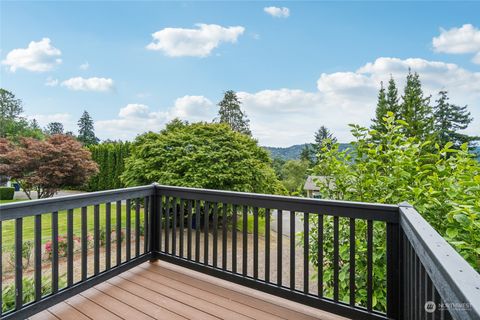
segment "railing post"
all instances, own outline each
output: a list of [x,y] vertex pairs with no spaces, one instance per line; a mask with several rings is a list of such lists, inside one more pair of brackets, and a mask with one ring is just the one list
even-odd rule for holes
[[387,257],[387,317],[393,319],[401,319],[401,313],[403,300],[401,297],[401,276],[402,254],[400,236],[400,226],[399,222],[395,223],[388,222],[386,225]]
[[150,245],[150,249],[151,257],[150,262],[154,262],[158,260],[158,253],[160,250],[159,246],[160,240],[159,236],[160,226],[159,215],[161,208],[159,202],[161,201],[161,197],[159,193],[158,183],[152,183],[153,192],[151,197],[150,206],[150,213],[149,218],[150,228],[150,232],[148,241]]

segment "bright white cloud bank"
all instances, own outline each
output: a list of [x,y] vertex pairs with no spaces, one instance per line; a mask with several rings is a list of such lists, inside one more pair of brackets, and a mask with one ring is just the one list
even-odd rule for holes
[[36,72],[43,72],[51,70],[55,66],[61,63],[61,51],[53,46],[49,38],[44,38],[38,42],[32,41],[30,42],[27,48],[20,48],[12,50],[7,54],[6,59],[1,63],[9,67],[10,71],[14,72],[18,69],[23,69]]
[[176,118],[191,121],[211,121],[216,111],[212,102],[208,99],[202,96],[186,96],[176,99],[173,106],[166,111],[153,111],[146,105],[134,103],[121,108],[116,119],[97,121],[96,127],[100,137],[108,137],[116,139],[131,139],[136,135],[148,131],[159,131],[164,127],[166,123]]
[[475,63],[480,64],[480,29],[477,28],[470,24],[464,24],[462,27],[449,29],[450,30],[441,29],[439,37],[434,37],[432,41],[433,48],[436,52],[440,52],[454,54],[461,54],[474,53],[476,54],[472,60]]
[[194,57],[205,57],[210,55],[212,51],[216,48],[223,42],[236,43],[239,36],[244,33],[245,28],[241,26],[224,27],[214,24],[196,24],[197,29],[175,28],[166,28],[152,34],[153,40],[146,48],[150,50],[156,50],[161,51],[168,56],[175,57],[189,56]]
[[[426,94],[432,94],[432,104],[439,90],[448,89],[452,102],[461,105],[467,104],[475,119],[467,133],[480,135],[480,72],[469,71],[454,64],[420,59],[403,59],[382,57],[364,65],[355,71],[330,73],[322,73],[317,81],[317,90],[311,92],[302,90],[288,88],[250,92],[238,92],[243,108],[251,120],[250,124],[254,136],[262,145],[285,146],[313,141],[313,134],[321,125],[325,125],[333,131],[340,141],[344,142],[352,140],[348,124],[354,123],[368,126],[374,114],[379,86],[381,81],[387,82],[391,75],[396,79],[400,94],[403,90],[404,80],[409,68],[419,73]],[[97,122],[96,128],[102,131],[100,137],[120,138],[126,139],[148,130],[158,131],[170,120],[176,117],[191,121],[210,121],[216,116],[217,108],[212,101],[203,96],[185,96],[177,99],[172,107],[162,111],[153,112],[145,105],[128,105],[121,109],[117,119]]]
[[282,18],[286,18],[290,16],[290,12],[289,8],[285,7],[279,7],[269,6],[271,7],[266,7],[264,8],[264,12],[274,17]]
[[112,90],[114,86],[113,80],[109,78],[101,78],[95,77],[87,78],[79,77],[75,77],[69,79],[62,82],[61,85],[75,91],[92,91],[103,92]]

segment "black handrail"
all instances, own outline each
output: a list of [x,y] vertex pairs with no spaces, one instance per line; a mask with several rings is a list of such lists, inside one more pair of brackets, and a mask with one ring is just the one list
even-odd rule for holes
[[[17,293],[14,309],[0,315],[4,319],[25,318],[148,260],[160,259],[347,317],[358,319],[418,319],[428,318],[480,319],[480,277],[414,209],[406,204],[392,205],[348,202],[167,186],[153,185],[0,205],[0,249],[5,246],[2,236],[2,228],[15,227],[15,259],[14,282]],[[35,299],[24,304],[22,291],[24,271],[22,255],[25,225],[34,222],[34,269]],[[374,243],[378,239],[385,242],[386,252],[385,274],[386,292],[386,311],[375,308],[372,299],[375,288],[374,275],[374,256],[376,249]],[[52,253],[51,259],[52,291],[46,295],[41,292],[42,272],[42,218],[43,214],[50,214]],[[67,220],[66,285],[62,288],[59,284],[59,245],[59,218]],[[80,227],[81,259],[81,279],[74,279],[74,227]],[[348,296],[340,296],[340,271],[348,266]],[[89,248],[88,223],[92,219],[93,223],[93,248]],[[367,294],[366,302],[359,303],[357,292],[364,289]],[[362,253],[358,253],[357,241],[364,241],[367,250]],[[357,268],[362,260],[366,266],[366,274],[359,274]],[[432,313],[424,305],[431,300],[437,309]],[[297,248],[296,240],[302,230],[303,247]],[[340,253],[340,243],[349,245],[348,252]],[[6,265],[0,260],[0,287],[2,287],[2,266]],[[316,284],[310,283],[314,271],[318,274]],[[105,248],[103,268],[101,261],[101,245]],[[324,276],[331,271],[330,282],[323,282]],[[93,272],[89,272],[88,262],[93,258]],[[364,288],[359,287],[362,278],[366,284]],[[325,293],[328,288],[332,289],[332,296]]]

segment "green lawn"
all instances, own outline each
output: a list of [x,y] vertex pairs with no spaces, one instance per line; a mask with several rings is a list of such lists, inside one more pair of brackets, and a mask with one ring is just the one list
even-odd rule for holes
[[[2,227],[2,247],[7,248],[13,246],[15,234],[15,222],[13,219],[8,221],[4,221]],[[34,217],[30,216],[23,219],[23,237],[24,241],[34,240]],[[51,213],[42,214],[42,242],[44,243],[49,240],[51,240]],[[63,210],[58,213],[58,223],[59,229],[58,234],[61,236],[66,235],[67,231],[67,211]],[[81,236],[81,209],[79,208],[74,210],[73,216],[74,218],[74,236]],[[94,222],[94,206],[89,206],[87,209],[87,228],[89,233],[93,234]],[[105,205],[101,204],[99,212],[100,220],[100,230],[105,229],[106,213]],[[112,202],[111,209],[111,228],[113,231],[116,227],[116,204]],[[122,206],[121,225],[124,229],[126,225],[126,206],[124,203]],[[131,222],[132,224],[132,235],[135,228],[135,206],[132,200]],[[141,225],[143,222],[143,208],[141,208],[140,213]],[[6,203],[4,200],[0,203]]]
[[[265,234],[265,218],[261,216],[259,216],[258,221],[258,231],[260,236],[264,236]],[[254,228],[254,219],[253,215],[248,215],[247,226],[247,232],[253,234]],[[240,215],[237,221],[237,230],[239,231],[243,231],[243,220],[241,216]]]

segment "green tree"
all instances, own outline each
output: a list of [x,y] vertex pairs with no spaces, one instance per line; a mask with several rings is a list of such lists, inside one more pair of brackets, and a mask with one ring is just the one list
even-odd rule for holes
[[400,105],[399,106],[399,101],[398,90],[395,81],[391,75],[388,85],[386,96],[387,107],[387,111],[393,112],[392,113],[396,116],[398,116]]
[[78,122],[78,127],[79,127],[77,139],[85,145],[95,145],[99,143],[99,139],[95,136],[94,128],[94,124],[93,120],[87,111],[84,111],[81,117]]
[[388,106],[385,89],[383,85],[382,81],[378,96],[376,110],[375,114],[375,118],[371,120],[372,122],[371,129],[375,130],[379,132],[383,132],[384,130],[383,123],[383,119],[386,115],[388,111]]
[[[406,201],[412,204],[420,213],[476,270],[480,270],[480,181],[480,164],[468,150],[465,143],[459,150],[452,149],[453,143],[449,142],[444,145],[434,145],[429,141],[422,141],[418,137],[406,135],[409,124],[402,120],[395,120],[393,113],[388,113],[383,126],[387,129],[380,144],[374,139],[368,129],[356,125],[352,126],[352,133],[355,139],[350,150],[339,151],[338,145],[326,152],[322,161],[314,170],[314,174],[322,174],[327,170],[329,175],[328,179],[318,181],[322,198],[340,200],[385,203],[398,203]],[[384,245],[385,225],[374,223],[374,245],[375,251],[373,265],[374,309],[385,310],[385,267],[386,249]],[[348,295],[348,241],[340,244],[340,297]],[[332,265],[332,217],[325,217],[324,225],[325,239],[324,266]],[[366,226],[365,221],[356,221],[356,250],[363,253],[366,249],[365,238]],[[310,252],[312,264],[317,264],[317,231],[315,226],[311,231]],[[361,288],[365,288],[365,277],[357,277],[358,296],[361,306],[366,304],[366,296]],[[330,296],[333,291],[333,278],[330,271],[325,273],[324,278],[326,296]],[[348,239],[349,231],[348,220],[340,220],[339,239]],[[361,275],[366,273],[366,260],[359,258],[356,262],[357,274]],[[312,217],[311,225],[317,226],[316,217]]]
[[13,141],[18,142],[23,137],[31,137],[39,139],[43,138],[43,134],[39,127],[32,127],[28,121],[22,116],[23,111],[22,102],[20,99],[16,98],[14,94],[7,90],[0,88],[0,138],[7,138]]
[[300,155],[300,160],[304,161],[304,162],[308,163],[309,167],[311,167],[315,164],[316,158],[315,152],[316,154],[316,152],[314,147],[310,144],[305,144],[302,149]]
[[62,123],[58,122],[52,122],[48,124],[45,130],[46,134],[50,135],[59,134],[63,134],[64,132],[64,128]]
[[326,127],[322,125],[317,131],[315,134],[314,139],[315,137],[315,143],[314,147],[317,154],[321,152],[322,148],[325,147],[329,148],[334,145],[337,141],[337,140],[327,127]]
[[430,139],[433,132],[433,124],[432,109],[430,105],[430,96],[425,97],[422,88],[421,82],[418,73],[413,73],[409,70],[406,80],[406,84],[404,89],[404,93],[402,97],[402,102],[399,107],[399,118],[405,121],[409,125],[404,128],[406,136],[411,137],[416,137],[421,140],[425,141]]
[[218,104],[219,108],[218,115],[218,121],[221,123],[227,123],[233,130],[247,135],[252,135],[249,126],[249,120],[246,115],[241,109],[241,103],[236,94],[234,90],[229,90],[224,93],[224,98]]
[[462,144],[467,143],[471,144],[474,141],[479,139],[479,137],[473,137],[459,132],[457,131],[466,129],[473,120],[470,113],[467,110],[467,106],[460,106],[449,103],[448,92],[443,90],[438,93],[439,96],[433,109],[434,115],[434,120],[435,132],[437,140],[440,145],[444,145],[448,142],[453,142],[454,148],[459,149]]
[[287,190],[291,195],[300,195],[304,183],[308,173],[309,165],[306,161],[298,160],[289,160],[284,163],[281,169],[282,180],[281,181]]
[[151,132],[138,136],[132,146],[131,155],[126,160],[122,180],[129,186],[148,184],[154,182],[168,185],[214,189],[274,194],[279,193],[284,193],[284,188],[276,177],[267,151],[260,147],[255,140],[248,136],[234,131],[226,124],[204,123],[178,124],[170,126],[158,133]]

